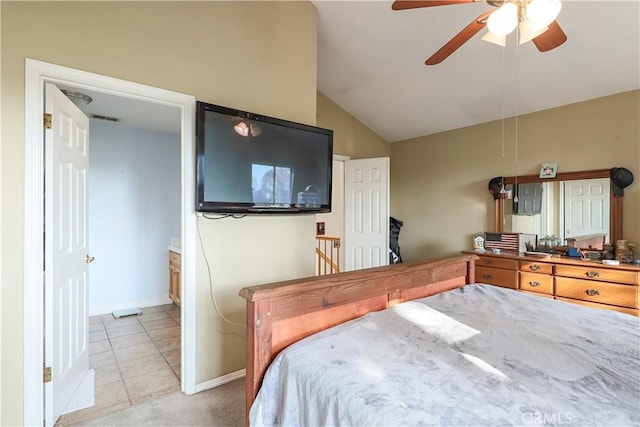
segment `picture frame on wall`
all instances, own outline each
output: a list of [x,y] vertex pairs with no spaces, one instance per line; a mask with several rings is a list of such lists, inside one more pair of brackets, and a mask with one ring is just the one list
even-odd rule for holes
[[557,173],[558,163],[556,162],[546,162],[541,165],[541,168],[539,174],[539,178],[555,178]]

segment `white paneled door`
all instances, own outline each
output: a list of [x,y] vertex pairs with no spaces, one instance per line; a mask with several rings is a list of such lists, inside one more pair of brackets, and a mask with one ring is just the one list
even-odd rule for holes
[[52,368],[51,382],[45,383],[45,413],[46,425],[53,425],[66,407],[89,368],[88,339],[88,265],[92,260],[88,252],[87,219],[87,185],[89,138],[89,119],[53,84],[47,83],[45,87],[45,113],[51,114],[51,125],[47,126],[47,114],[45,114],[45,146],[46,164],[51,166],[45,172],[45,364]]
[[345,161],[345,187],[344,191],[345,199],[345,270],[349,271],[378,266],[387,265],[389,261],[389,158],[371,158]]
[[569,238],[602,233],[607,235],[606,241],[609,241],[610,201],[610,181],[607,177],[601,179],[573,180],[564,182],[565,238]]

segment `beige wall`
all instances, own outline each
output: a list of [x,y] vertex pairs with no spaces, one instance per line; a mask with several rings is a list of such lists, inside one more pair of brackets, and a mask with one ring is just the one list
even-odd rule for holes
[[[0,323],[2,337],[1,368],[2,382],[1,425],[22,425],[23,381],[23,327],[24,125],[24,66],[26,57],[192,95],[201,100],[305,123],[316,124],[316,59],[317,13],[311,2],[68,2],[4,2],[0,2],[2,22],[2,69],[1,218],[2,281]],[[233,322],[244,323],[243,302],[237,294],[240,286],[314,274],[314,216],[250,218],[239,220],[199,221],[205,251],[198,247],[197,270],[197,381],[201,382],[244,368],[244,329],[222,321],[215,311],[211,296],[212,290],[223,314]],[[211,283],[204,258],[205,253],[211,265]]]
[[[316,10],[309,2],[209,2],[182,3],[0,2],[2,47],[0,72],[2,121],[0,153],[1,217],[0,368],[0,425],[21,425],[22,416],[23,253],[24,155],[24,61],[27,57],[193,95],[201,100],[311,124],[316,124],[335,130],[335,153],[357,158],[391,156],[391,214],[406,222],[400,237],[403,257],[407,260],[452,253],[470,247],[472,233],[492,229],[493,207],[486,185],[493,176],[514,175],[513,119],[507,121],[506,157],[502,160],[499,121],[390,145],[316,90]],[[225,316],[234,323],[243,323],[243,302],[236,294],[241,286],[313,274],[314,219],[311,215],[217,221],[199,220],[204,249],[198,248],[197,271],[197,332],[198,342],[197,381],[203,381],[244,367],[243,328],[226,322],[215,313],[211,291]],[[639,91],[637,91],[519,117],[518,174],[534,174],[542,161],[559,161],[561,171],[625,166],[640,179]],[[640,242],[640,186],[637,181],[625,191],[625,237]],[[211,264],[211,282],[204,256]]]
[[391,144],[391,214],[405,222],[399,240],[404,260],[413,260],[454,253],[471,248],[471,237],[479,231],[494,231],[493,216],[493,201],[487,189],[488,182],[492,177],[534,174],[538,174],[541,162],[558,161],[560,172],[626,167],[635,175],[635,182],[625,190],[623,216],[624,238],[640,244],[640,143],[640,91],[632,91],[521,116],[518,120],[518,145],[517,166],[515,159],[515,119],[506,119],[505,134],[505,155],[502,157],[501,120]]
[[390,157],[390,144],[367,127],[323,94],[318,93],[317,108],[317,125],[321,127],[332,129],[334,130],[334,153],[341,155],[348,156],[352,159],[357,159],[383,157]]

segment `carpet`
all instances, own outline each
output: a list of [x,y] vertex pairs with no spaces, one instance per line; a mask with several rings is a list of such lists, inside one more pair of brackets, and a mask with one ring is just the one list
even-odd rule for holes
[[95,369],[90,369],[82,380],[64,411],[63,414],[74,412],[83,409],[94,406],[95,402]]

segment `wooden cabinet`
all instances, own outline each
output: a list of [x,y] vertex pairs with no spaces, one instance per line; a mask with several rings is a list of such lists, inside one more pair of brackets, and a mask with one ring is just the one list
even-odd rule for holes
[[590,266],[572,266],[563,265],[556,266],[555,277],[555,292],[558,298],[581,304],[620,311],[631,314],[638,314],[638,289],[640,272],[602,268]]
[[517,260],[497,258],[480,257],[476,265],[476,279],[477,281],[507,288],[517,289],[518,264]]
[[464,253],[473,253],[479,256],[476,266],[475,280],[479,283],[485,283],[510,288],[544,297],[600,308],[618,311],[638,316],[640,307],[640,268],[632,265],[608,266],[596,262],[554,257],[537,260],[527,256],[522,256],[516,252],[499,254],[464,251]]
[[519,261],[519,273],[518,289],[525,291],[548,295],[553,295],[554,290],[553,285],[553,278],[552,274],[553,270],[553,264],[545,263],[534,261]]
[[173,251],[169,251],[169,297],[176,305],[180,306],[181,290],[181,273],[181,254]]

